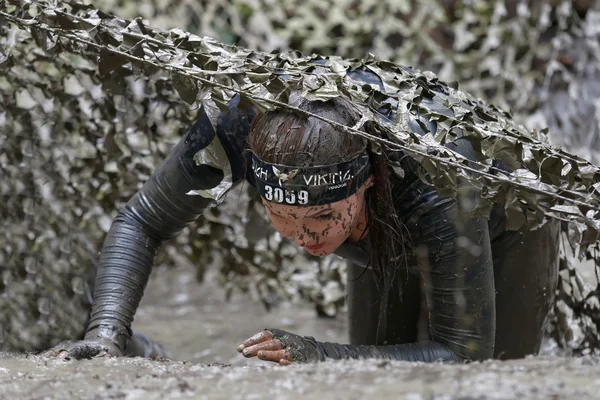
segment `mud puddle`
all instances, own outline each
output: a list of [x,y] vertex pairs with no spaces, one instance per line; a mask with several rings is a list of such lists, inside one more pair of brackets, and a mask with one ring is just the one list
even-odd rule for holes
[[347,342],[345,319],[317,319],[311,306],[290,305],[267,312],[261,304],[243,295],[236,295],[230,303],[223,300],[224,293],[212,275],[202,286],[196,283],[193,270],[181,267],[174,269],[155,269],[134,324],[134,328],[163,343],[171,352],[175,361],[153,361],[141,359],[101,359],[86,361],[68,361],[10,354],[0,354],[0,398],[5,399],[206,399],[365,399],[443,399],[466,398],[474,399],[553,398],[600,398],[600,358],[576,358],[542,357],[506,362],[493,361],[468,365],[420,364],[371,360],[334,362],[286,367],[274,366],[255,359],[244,359],[234,349],[243,339],[265,328],[276,327],[304,335],[309,334],[320,340]]
[[0,356],[0,389],[3,399],[175,399],[183,398],[200,399],[366,399],[487,399],[548,398],[586,399],[599,398],[600,388],[600,358],[559,359],[536,358],[507,362],[491,362],[458,366],[375,361],[333,362],[285,367],[272,366],[223,366],[189,362],[160,362],[141,359],[99,359],[81,362],[5,356]]

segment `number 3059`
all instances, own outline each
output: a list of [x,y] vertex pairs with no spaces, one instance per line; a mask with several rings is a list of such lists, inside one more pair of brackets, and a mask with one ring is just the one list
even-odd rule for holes
[[291,205],[296,204],[306,205],[308,202],[308,192],[304,190],[301,190],[297,192],[293,190],[284,189],[277,187],[273,188],[272,186],[266,185],[264,186],[265,192],[265,199],[269,201],[274,201],[280,203],[285,203]]

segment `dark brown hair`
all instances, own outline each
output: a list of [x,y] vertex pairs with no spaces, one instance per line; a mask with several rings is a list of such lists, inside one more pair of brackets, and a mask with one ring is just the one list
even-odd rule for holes
[[[268,162],[294,166],[323,165],[347,161],[366,150],[368,151],[375,185],[366,191],[366,202],[370,250],[370,264],[385,289],[389,288],[395,272],[394,267],[403,254],[402,227],[396,214],[392,195],[391,176],[388,162],[385,152],[377,154],[369,150],[368,141],[363,137],[341,131],[330,124],[314,117],[307,117],[293,110],[281,108],[257,115],[252,122],[248,139],[250,149],[260,158]],[[335,98],[325,101],[308,101],[293,92],[288,103],[300,109],[347,126],[352,126],[358,122],[360,117],[350,102],[342,98]]]

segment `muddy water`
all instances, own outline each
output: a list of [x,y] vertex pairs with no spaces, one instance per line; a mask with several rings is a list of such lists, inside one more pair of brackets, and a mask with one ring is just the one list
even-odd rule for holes
[[99,359],[82,362],[5,357],[0,355],[0,393],[3,399],[178,399],[182,398],[203,399],[366,399],[505,399],[538,398],[590,399],[597,398],[600,391],[600,359],[585,358],[573,359],[528,359],[516,362],[490,362],[460,366],[415,364],[401,362],[347,361],[285,367],[236,366],[210,365],[193,362],[154,362],[143,359]]
[[262,304],[249,295],[237,294],[229,301],[224,300],[224,291],[210,271],[203,284],[199,285],[195,279],[195,271],[180,267],[173,269],[159,269],[154,271],[134,322],[133,328],[162,343],[170,352],[174,359],[198,362],[216,362],[237,365],[246,365],[248,360],[240,356],[235,349],[243,340],[266,328],[279,328],[303,335],[311,335],[329,341],[346,341],[345,318],[335,319],[316,318],[314,308],[308,305],[287,305],[267,312]]
[[205,399],[309,399],[317,397],[321,399],[440,399],[463,398],[501,399],[518,398],[600,398],[600,358],[570,358],[547,357],[508,362],[491,362],[467,365],[431,365],[381,361],[335,362],[287,367],[273,366],[258,360],[247,360],[235,353],[235,348],[240,341],[266,327],[277,327],[301,334],[310,334],[321,340],[344,342],[346,338],[344,317],[334,320],[316,318],[312,307],[296,305],[285,307],[267,313],[261,305],[245,296],[236,295],[231,302],[224,302],[223,291],[212,276],[201,286],[195,282],[193,269],[155,269],[134,324],[135,328],[160,341],[171,351],[175,361],[164,362],[139,359],[108,359],[85,361],[69,361],[0,354],[0,399],[174,399],[182,398]]

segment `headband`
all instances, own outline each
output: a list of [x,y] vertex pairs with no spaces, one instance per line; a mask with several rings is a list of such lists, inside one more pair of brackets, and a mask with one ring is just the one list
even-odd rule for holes
[[349,161],[330,165],[299,167],[268,163],[252,153],[252,169],[256,182],[256,186],[261,196],[268,201],[288,205],[309,206],[333,203],[353,195],[367,180],[370,175],[369,155],[365,152]]

